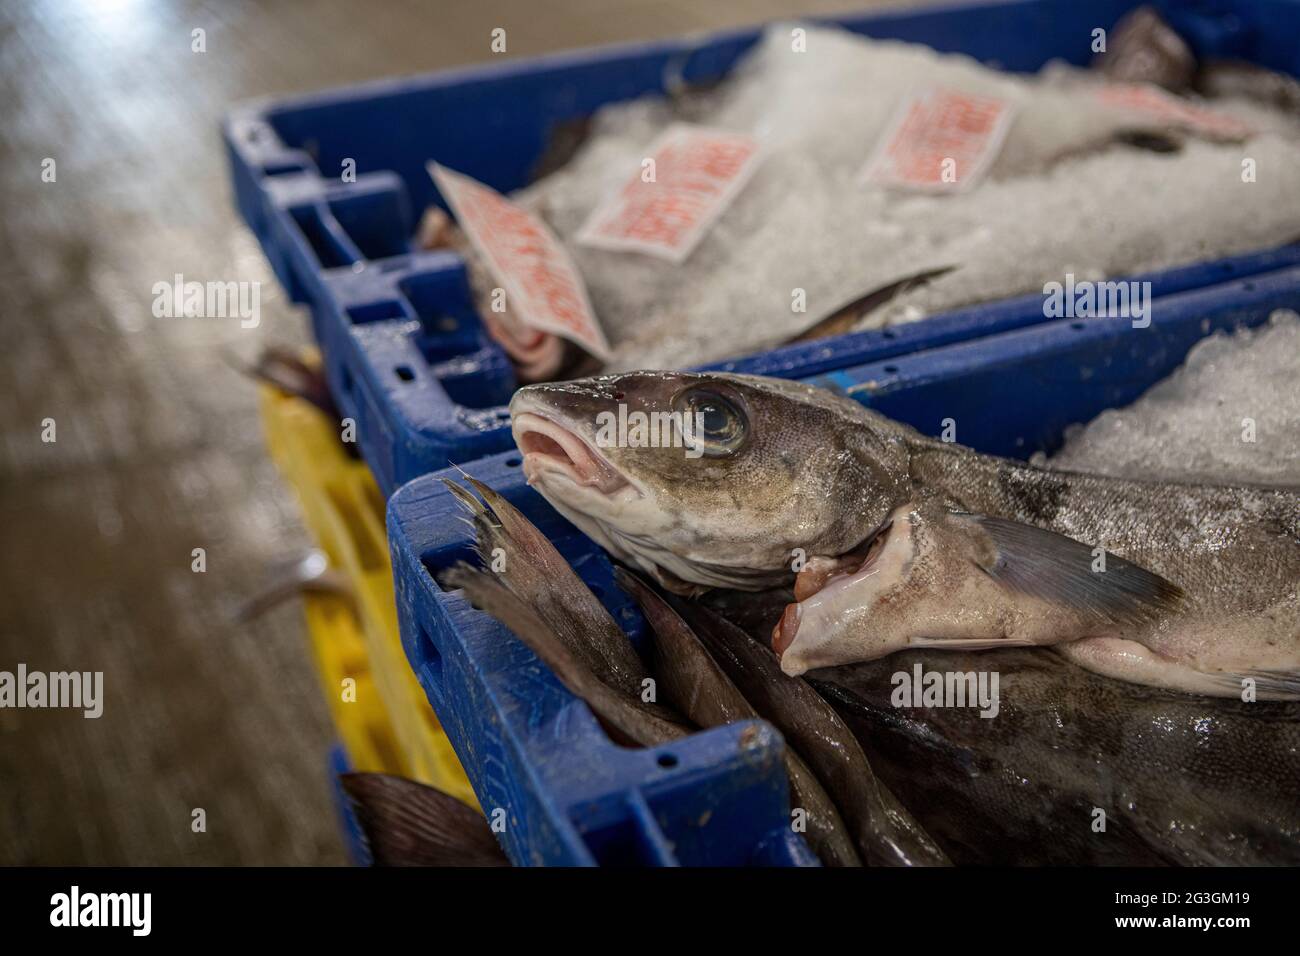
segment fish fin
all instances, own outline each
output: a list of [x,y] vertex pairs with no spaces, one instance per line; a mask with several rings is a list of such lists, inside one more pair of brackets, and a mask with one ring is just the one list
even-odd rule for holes
[[866,315],[897,297],[924,283],[953,271],[958,267],[953,264],[929,269],[904,277],[886,285],[872,290],[838,307],[828,314],[820,318],[803,331],[788,339],[782,344],[792,344],[845,333]]
[[1147,569],[1105,551],[1104,571],[1093,572],[1094,548],[1074,539],[1021,522],[977,514],[954,512],[954,516],[974,523],[988,535],[995,551],[987,562],[976,564],[985,573],[1005,586],[1043,600],[1064,605],[1101,620],[1117,624],[1142,625],[1179,608],[1186,596],[1181,588]]
[[586,702],[605,724],[613,728],[626,739],[650,747],[680,737],[690,731],[684,726],[638,705],[640,700],[618,692],[602,681],[588,664],[577,657],[536,611],[512,592],[494,576],[461,562],[442,575],[444,583],[453,588],[461,588],[470,602],[505,625],[548,666],[569,691]]
[[477,549],[485,567],[493,566],[493,552],[499,547],[507,559],[502,575],[507,587],[533,609],[582,661],[591,666],[597,677],[609,686],[628,693],[639,693],[641,682],[647,674],[631,643],[611,615],[554,545],[522,512],[492,488],[467,474],[464,478],[483,499],[482,505],[465,488],[459,488],[458,499],[469,499],[477,508],[474,519],[478,525]]
[[978,640],[960,638],[950,639],[943,639],[918,637],[909,639],[908,647],[920,649],[932,649],[941,650],[946,649],[975,651],[1014,647],[1028,647],[1037,646],[1034,641],[1018,639],[1005,638]]
[[510,862],[482,815],[457,799],[435,788],[399,776],[377,773],[345,773],[339,777],[369,845],[376,866],[442,866],[455,867],[510,866]]
[[244,375],[272,386],[284,393],[306,400],[334,419],[338,419],[338,411],[332,399],[322,368],[305,360],[302,356],[287,348],[270,345],[262,352],[254,363],[246,365],[228,357],[227,361]]
[[1229,679],[1239,695],[1243,687],[1244,680],[1249,679],[1254,680],[1257,699],[1281,701],[1300,701],[1300,671],[1286,671],[1262,670],[1260,671],[1245,671],[1239,674],[1224,674],[1223,678]]
[[486,510],[483,504],[462,486],[448,478],[443,477],[439,479],[460,503],[474,516],[486,515]]
[[1242,699],[1245,679],[1253,679],[1256,700],[1300,701],[1300,672],[1279,670],[1229,671],[1200,670],[1188,664],[1166,657],[1135,641],[1116,637],[1097,637],[1068,642],[1052,647],[1055,652],[1080,667],[1106,677],[1192,695]]
[[1300,701],[1300,672],[1259,670],[1235,672],[1209,672],[1199,671],[1195,672],[1204,682],[1212,686],[1222,697],[1240,697],[1244,689],[1244,682],[1248,679],[1253,681],[1256,699],[1274,701]]

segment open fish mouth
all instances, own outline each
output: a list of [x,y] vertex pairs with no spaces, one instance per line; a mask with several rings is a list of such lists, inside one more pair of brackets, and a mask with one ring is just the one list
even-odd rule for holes
[[581,487],[592,489],[608,497],[641,497],[627,478],[581,436],[550,418],[533,412],[520,412],[513,416],[512,427],[515,442],[523,456],[523,469],[530,485],[556,476]]
[[828,618],[846,601],[860,601],[864,596],[855,589],[875,576],[892,582],[907,574],[913,554],[910,523],[905,520],[897,521],[891,518],[874,531],[853,551],[835,558],[815,557],[798,573],[794,589],[796,603],[788,604],[772,635],[772,646],[787,673],[802,673],[804,667],[796,661],[786,661],[786,654],[794,643],[806,618]]

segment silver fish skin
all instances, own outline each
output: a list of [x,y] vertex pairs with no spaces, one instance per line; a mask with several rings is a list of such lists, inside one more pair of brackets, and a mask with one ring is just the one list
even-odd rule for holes
[[[530,483],[597,543],[678,593],[693,595],[718,586],[753,591],[796,582],[797,603],[773,636],[787,673],[878,657],[908,646],[988,648],[1059,643],[1073,661],[1111,676],[1201,694],[1238,696],[1248,679],[1261,698],[1289,699],[1300,693],[1300,497],[1296,489],[1176,485],[1051,471],[930,439],[843,396],[785,380],[710,373],[640,372],[520,389],[511,404],[514,433]],[[633,415],[701,415],[696,441],[647,445],[628,430],[612,443],[602,425]],[[887,605],[895,615],[884,637],[868,622]],[[818,626],[800,625],[810,601],[818,602]]]

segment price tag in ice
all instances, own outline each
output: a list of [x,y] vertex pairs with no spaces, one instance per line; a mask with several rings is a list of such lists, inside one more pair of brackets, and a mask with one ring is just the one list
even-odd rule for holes
[[578,233],[577,241],[588,246],[619,251],[637,251],[682,263],[751,177],[760,160],[757,140],[745,134],[678,123],[668,128],[655,142],[647,161],[614,197],[595,209]]
[[1106,105],[1126,110],[1160,122],[1182,127],[1214,139],[1243,140],[1254,132],[1253,128],[1231,116],[1182,100],[1155,87],[1139,84],[1108,84],[1098,89],[1097,98]]
[[1000,98],[944,89],[933,89],[908,98],[861,174],[865,182],[896,188],[938,191],[967,189],[975,183],[998,155],[1014,116],[1012,104]]
[[584,283],[565,247],[540,218],[483,184],[431,161],[426,167],[460,225],[494,277],[505,290],[511,311],[525,324],[575,342],[600,360],[610,359],[609,345],[590,305]]

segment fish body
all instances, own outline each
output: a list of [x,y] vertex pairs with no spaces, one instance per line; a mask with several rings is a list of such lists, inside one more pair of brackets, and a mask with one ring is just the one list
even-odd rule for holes
[[[1079,668],[1057,655],[1023,648],[978,653],[907,650],[887,659],[824,670],[813,681],[864,743],[874,768],[958,865],[1296,865],[1300,852],[1300,704],[1198,698],[1108,679]],[[999,674],[997,719],[985,719],[975,707],[898,705],[897,687],[919,666],[923,673]]]
[[840,809],[869,865],[906,866],[941,866],[950,863],[944,853],[893,793],[878,779],[855,736],[835,712],[806,681],[785,675],[771,650],[758,643],[737,626],[695,602],[677,600],[672,602],[755,710],[776,725],[790,746],[799,751]]
[[[1075,642],[1072,660],[1114,676],[1199,693],[1242,695],[1248,679],[1264,698],[1300,695],[1300,494],[1295,490],[1151,483],[1047,470],[931,439],[841,396],[798,383],[748,376],[701,373],[641,372],[521,389],[511,403],[514,433],[530,483],[599,544],[679,594],[698,594],[716,586],[751,591],[795,583],[797,603],[773,636],[788,673],[878,657],[909,646],[982,648]],[[612,420],[630,420],[633,411],[648,419],[666,414],[669,428],[654,443],[601,429]],[[674,444],[671,415],[699,417],[704,427]]]
[[[650,623],[655,635],[653,648],[656,672],[671,703],[702,728],[760,717],[758,711],[725,672],[689,625],[657,594],[636,577],[620,570],[617,575],[619,586],[635,599]],[[794,748],[787,746],[784,755],[792,805],[806,816],[806,836],[815,853],[830,866],[859,866],[863,864],[840,812],[818,777]]]
[[1176,93],[1183,92],[1190,87],[1197,70],[1196,56],[1186,42],[1164,19],[1153,6],[1141,6],[1122,17],[1112,30],[1108,48],[1096,57],[1094,63],[1110,80],[1117,82],[1155,84]]

